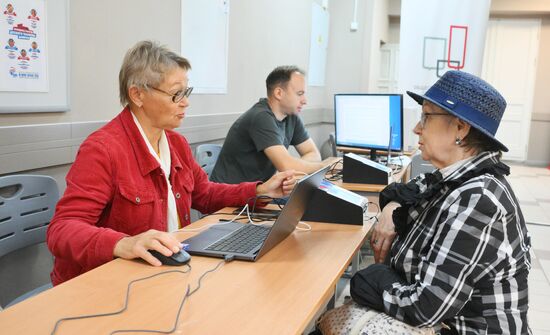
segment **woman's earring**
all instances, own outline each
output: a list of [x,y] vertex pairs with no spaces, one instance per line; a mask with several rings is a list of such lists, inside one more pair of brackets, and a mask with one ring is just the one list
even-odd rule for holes
[[455,141],[456,146],[457,145],[461,145],[462,144],[462,140],[461,139],[457,137]]

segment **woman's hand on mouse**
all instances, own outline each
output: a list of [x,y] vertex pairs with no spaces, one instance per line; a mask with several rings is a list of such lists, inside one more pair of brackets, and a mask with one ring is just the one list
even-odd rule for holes
[[114,257],[128,259],[141,258],[154,266],[161,266],[161,262],[147,251],[151,249],[156,250],[166,256],[171,256],[172,254],[180,251],[181,247],[180,243],[173,234],[152,229],[138,235],[125,237],[118,241],[113,252]]

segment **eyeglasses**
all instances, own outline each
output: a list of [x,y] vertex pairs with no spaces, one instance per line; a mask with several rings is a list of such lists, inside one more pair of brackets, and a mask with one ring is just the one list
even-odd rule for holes
[[177,91],[176,93],[172,94],[170,93],[155,87],[150,87],[153,89],[157,91],[168,95],[172,97],[172,102],[177,103],[179,103],[182,99],[187,98],[189,97],[193,90],[193,87],[189,87],[183,90]]
[[451,116],[451,115],[444,113],[423,113],[425,112],[421,113],[420,124],[421,128],[424,128],[427,120],[428,116]]

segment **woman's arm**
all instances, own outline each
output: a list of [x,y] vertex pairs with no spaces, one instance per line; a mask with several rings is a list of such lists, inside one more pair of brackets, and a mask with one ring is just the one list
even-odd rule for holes
[[70,259],[78,263],[84,270],[96,267],[112,259],[114,246],[125,234],[110,229],[96,227],[106,207],[112,199],[114,192],[114,188],[112,180],[112,167],[109,155],[101,143],[86,140],[81,146],[77,156],[66,178],[67,186],[65,193],[56,206],[56,211],[47,231],[47,243],[50,250],[56,258],[65,259]]

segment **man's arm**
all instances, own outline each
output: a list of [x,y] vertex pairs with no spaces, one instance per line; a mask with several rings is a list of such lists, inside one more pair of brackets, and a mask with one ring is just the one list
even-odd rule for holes
[[302,160],[304,160],[312,162],[319,162],[321,161],[321,157],[320,153],[315,144],[311,138],[310,138],[295,146],[296,149],[300,155]]
[[264,152],[273,164],[278,171],[293,170],[303,172],[308,174],[316,171],[332,162],[332,158],[322,161],[313,162],[306,160],[302,158],[293,157],[283,145],[274,145],[264,149]]

